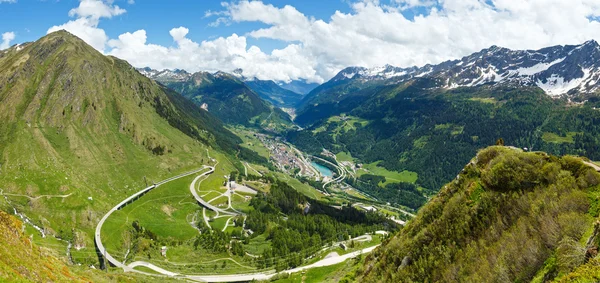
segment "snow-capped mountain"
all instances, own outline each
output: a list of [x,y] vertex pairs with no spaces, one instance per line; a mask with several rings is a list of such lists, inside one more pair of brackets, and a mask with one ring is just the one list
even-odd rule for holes
[[391,79],[389,78],[408,76],[406,75],[414,74],[419,68],[416,67],[406,68],[395,67],[390,65],[384,65],[386,66],[372,68],[358,67],[350,67],[346,68],[340,72],[333,78],[330,80],[334,81],[338,81],[352,79],[375,80],[380,80]]
[[422,67],[401,68],[388,65],[376,68],[350,67],[339,72],[331,81],[358,80],[366,81],[375,80],[380,80],[386,83],[397,83],[418,77],[435,78],[439,87],[448,88],[475,86],[486,84],[515,84],[527,86],[538,86],[551,96],[558,96],[566,94],[589,93],[600,91],[600,46],[597,42],[592,40],[579,45],[556,46],[537,50],[514,50],[493,46],[458,60],[447,61],[437,65],[426,65]]
[[174,70],[165,69],[160,71],[146,67],[144,68],[136,68],[140,73],[145,76],[152,79],[162,81],[185,81],[189,79],[193,75],[183,70],[176,69]]

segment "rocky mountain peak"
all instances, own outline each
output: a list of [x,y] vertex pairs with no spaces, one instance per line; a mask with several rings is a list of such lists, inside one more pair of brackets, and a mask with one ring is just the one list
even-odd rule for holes
[[436,79],[442,88],[470,87],[488,84],[516,84],[526,86],[538,86],[550,96],[558,96],[594,93],[600,90],[600,45],[594,40],[590,40],[578,45],[553,46],[537,50],[513,50],[495,45],[457,60],[446,61],[436,65],[427,65],[420,67],[401,68],[388,65],[374,68],[354,67],[344,68],[331,81],[356,80],[378,80],[387,83],[400,83],[418,77],[426,77]]

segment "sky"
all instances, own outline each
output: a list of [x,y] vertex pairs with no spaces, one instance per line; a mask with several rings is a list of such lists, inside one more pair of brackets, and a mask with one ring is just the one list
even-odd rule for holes
[[261,1],[231,0],[24,0],[0,0],[0,50],[19,43],[34,41],[50,32],[64,29],[81,38],[100,52],[127,60],[136,67],[150,67],[156,69],[183,69],[189,72],[222,70],[228,72],[241,67],[245,76],[278,81],[303,80],[320,83],[328,80],[343,68],[350,66],[376,67],[388,64],[401,67],[419,66],[459,58],[493,45],[516,49],[537,49],[554,45],[579,44],[591,39],[600,40],[600,0],[265,0]]

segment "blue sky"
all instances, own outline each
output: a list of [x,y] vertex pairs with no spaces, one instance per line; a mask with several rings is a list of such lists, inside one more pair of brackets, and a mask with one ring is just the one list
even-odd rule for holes
[[[214,17],[204,17],[206,11],[223,11],[221,0],[174,0],[170,1],[150,0],[139,0],[130,5],[127,0],[114,0],[114,4],[128,11],[124,14],[101,22],[99,27],[105,30],[109,37],[114,38],[125,32],[144,29],[147,33],[150,43],[168,46],[174,43],[168,31],[175,27],[184,26],[190,29],[189,38],[198,42],[232,34],[242,35],[253,30],[268,26],[259,22],[245,22],[215,27],[209,26],[215,19]],[[73,18],[68,16],[68,11],[79,5],[79,0],[18,0],[14,3],[0,3],[0,32],[13,31],[17,35],[13,43],[33,41],[45,35],[49,27],[66,22]],[[351,11],[351,1],[347,0],[265,0],[264,3],[280,7],[291,5],[309,17],[326,20],[336,11],[347,13]],[[256,45],[265,51],[269,52],[275,48],[283,48],[287,43],[276,40],[248,38],[249,44]],[[427,13],[427,9],[419,8],[405,10],[403,14],[410,18],[416,13]]]
[[[417,66],[459,58],[493,45],[517,49],[533,49],[562,44],[578,44],[591,39],[600,40],[600,1],[592,0],[571,1],[559,0],[255,0],[138,0],[131,4],[125,0],[0,0],[0,50],[13,44],[37,40],[51,30],[66,29],[105,54],[119,57],[138,67],[148,66],[156,69],[177,68],[192,72],[243,69],[245,76],[282,81],[301,79],[316,82],[326,81],[347,66],[375,67],[389,64],[402,67]],[[204,17],[209,10],[217,13],[213,16]],[[218,20],[227,24],[210,25]]]
[[[123,33],[142,29],[146,30],[150,43],[165,45],[173,45],[173,40],[168,31],[175,27],[184,26],[190,29],[189,38],[195,41],[209,40],[221,36],[227,36],[234,33],[241,35],[258,28],[267,27],[263,23],[253,22],[233,23],[227,26],[223,25],[214,28],[208,25],[215,20],[214,16],[209,18],[203,17],[206,11],[218,11],[223,10],[220,0],[174,0],[170,1],[152,0],[139,0],[129,5],[127,0],[117,0],[113,3],[128,11],[124,14],[110,19],[106,19],[101,22],[99,27],[105,30],[109,37],[114,38]],[[19,0],[15,3],[0,3],[0,32],[13,31],[17,34],[14,43],[33,41],[45,35],[49,27],[61,24],[71,19],[68,14],[69,10],[80,5],[78,0]],[[350,10],[349,2],[342,0],[313,0],[293,1],[275,0],[263,2],[279,6],[292,5],[307,15],[322,19],[327,19],[337,10],[346,12]],[[258,45],[268,51],[285,46],[285,43],[267,39],[261,40],[251,39],[249,43]]]

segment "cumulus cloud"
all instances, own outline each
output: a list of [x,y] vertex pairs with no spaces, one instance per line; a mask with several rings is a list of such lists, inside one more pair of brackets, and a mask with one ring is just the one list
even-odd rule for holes
[[[600,39],[600,23],[591,19],[600,15],[600,1],[592,0],[490,0],[392,0],[383,5],[379,1],[372,0],[351,3],[352,12],[347,13],[335,12],[327,21],[306,16],[291,6],[278,7],[258,1],[244,1],[223,4],[232,22],[260,22],[269,26],[249,32],[248,36],[286,41],[299,46],[298,54],[307,58],[316,58],[314,68],[316,77],[327,79],[346,66],[357,65],[370,67],[387,64],[402,66],[422,65],[460,57],[493,45],[517,49],[539,48],[559,44],[577,44],[590,39]],[[424,6],[428,12],[424,15],[417,15],[410,19],[403,14],[403,10]]]
[[[104,31],[98,27],[99,20],[120,15],[126,12],[108,0],[81,0],[79,6],[68,13],[75,19],[60,26],[52,27],[50,31],[64,28],[79,36],[97,49],[127,60],[137,67],[178,68],[192,72],[202,70],[212,71],[242,68],[245,76],[255,76],[261,79],[288,80],[303,78],[315,82],[321,82],[330,78],[346,66],[361,66],[370,67],[390,64],[403,67],[433,63],[459,58],[493,45],[497,45],[514,49],[535,49],[558,44],[578,44],[590,39],[600,40],[600,0],[366,0],[350,2],[350,12],[337,11],[325,19],[317,19],[300,11],[291,5],[276,6],[258,1],[245,0],[222,3],[223,9],[219,11],[205,11],[203,16],[215,19],[209,26],[237,24],[245,22],[259,22],[263,26],[242,35],[234,34],[196,43],[188,37],[191,31],[183,26],[170,30],[173,46],[165,46],[148,43],[146,30],[125,33],[110,41]],[[285,47],[266,53],[257,46],[250,46],[246,40],[250,38],[267,39],[287,42]]]
[[127,60],[132,64],[139,67],[146,66],[157,69],[172,69],[177,68],[187,70],[191,72],[202,71],[216,71],[221,70],[230,71],[236,68],[242,68],[246,76],[253,76],[263,79],[269,79],[287,81],[295,79],[315,77],[315,72],[312,67],[316,62],[307,62],[305,55],[300,55],[301,47],[297,45],[291,44],[285,48],[279,50],[275,50],[269,55],[256,46],[248,46],[245,36],[232,35],[198,43],[186,38],[189,31],[185,26],[171,29],[170,33],[176,46],[168,47],[147,43],[146,30],[139,30],[135,32],[122,34],[116,39],[109,40],[108,45],[113,49],[107,53]]
[[16,36],[14,32],[6,32],[2,34],[2,41],[0,44],[0,50],[6,49],[6,48],[10,47],[10,42],[15,39]]
[[77,18],[64,24],[51,27],[47,32],[49,33],[60,30],[66,30],[79,37],[93,47],[101,52],[104,52],[108,37],[103,29],[98,28],[98,25],[101,18],[111,18],[125,13],[127,11],[117,6],[112,4],[112,1],[92,0],[81,0],[78,7],[74,8],[69,11],[69,16]]

